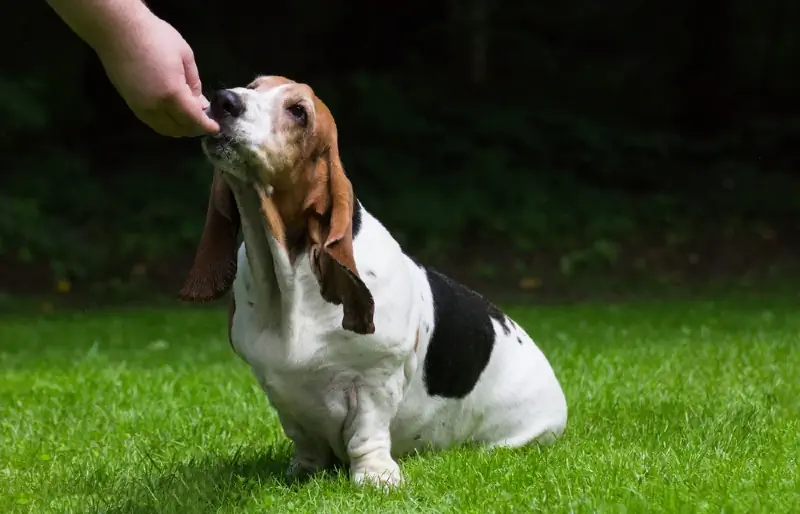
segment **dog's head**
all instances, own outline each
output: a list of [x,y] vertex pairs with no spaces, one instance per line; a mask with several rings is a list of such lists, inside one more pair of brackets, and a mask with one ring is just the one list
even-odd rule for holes
[[206,222],[193,267],[181,293],[183,299],[199,301],[217,298],[230,289],[235,273],[236,250],[240,221],[230,184],[235,181],[243,187],[254,187],[262,198],[262,212],[273,235],[291,253],[298,240],[308,250],[324,299],[344,307],[343,328],[360,333],[373,333],[373,298],[359,275],[353,254],[352,222],[354,199],[352,186],[345,174],[339,155],[337,128],[331,112],[309,86],[281,77],[258,77],[248,86],[217,91],[210,99],[209,115],[219,123],[221,132],[203,138],[203,150],[215,169]]

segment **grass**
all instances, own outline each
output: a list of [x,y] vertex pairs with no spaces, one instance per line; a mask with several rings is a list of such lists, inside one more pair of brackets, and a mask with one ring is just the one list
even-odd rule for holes
[[791,512],[800,506],[800,320],[795,299],[742,299],[510,309],[547,353],[565,389],[571,410],[567,435],[554,448],[488,452],[471,447],[406,459],[401,464],[409,484],[390,495],[351,487],[345,474],[323,476],[305,483],[287,483],[282,473],[291,451],[273,413],[246,366],[233,355],[226,341],[223,309],[147,309],[3,317],[0,326],[0,512],[108,512],[112,513],[297,512],[466,512]]

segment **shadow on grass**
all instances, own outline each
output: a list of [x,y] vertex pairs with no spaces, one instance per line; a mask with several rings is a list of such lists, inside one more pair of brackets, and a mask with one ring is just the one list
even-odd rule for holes
[[176,465],[170,469],[158,468],[155,463],[141,476],[131,477],[112,491],[112,497],[103,499],[96,497],[97,490],[93,491],[100,511],[117,514],[126,513],[144,514],[177,512],[182,513],[194,513],[216,512],[221,506],[234,506],[250,498],[252,492],[256,489],[286,491],[298,482],[285,474],[290,460],[290,448],[281,446],[259,455],[241,451],[229,456],[213,456]]

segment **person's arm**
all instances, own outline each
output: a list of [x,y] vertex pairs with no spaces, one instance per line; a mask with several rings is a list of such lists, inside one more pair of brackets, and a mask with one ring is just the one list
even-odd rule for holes
[[138,27],[146,18],[155,16],[141,0],[47,0],[47,2],[63,21],[82,39],[97,52],[101,53],[124,33],[137,32]]
[[174,28],[151,12],[141,0],[46,0],[51,7],[73,31],[95,51],[103,65],[111,82],[137,117],[160,134],[178,137],[214,133],[219,130],[219,125],[203,112],[209,102],[203,97],[200,79],[191,47]]

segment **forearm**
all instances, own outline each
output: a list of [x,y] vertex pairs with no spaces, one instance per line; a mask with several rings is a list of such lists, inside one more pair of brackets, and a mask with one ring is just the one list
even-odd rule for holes
[[97,52],[101,52],[124,32],[136,31],[140,20],[147,16],[153,16],[145,4],[140,0],[47,0],[47,2],[65,23],[82,39]]

